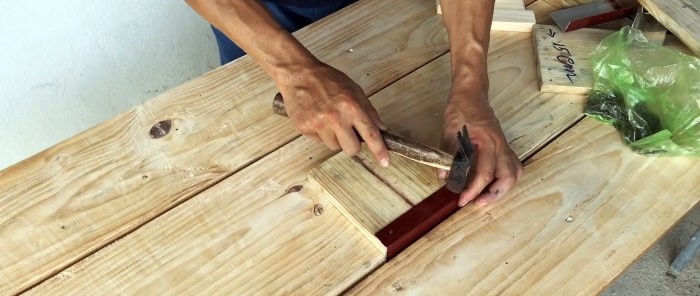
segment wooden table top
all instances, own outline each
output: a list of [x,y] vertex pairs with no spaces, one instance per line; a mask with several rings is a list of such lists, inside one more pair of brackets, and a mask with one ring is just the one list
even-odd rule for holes
[[[606,286],[700,200],[700,167],[696,159],[642,157],[624,147],[615,129],[582,116],[584,96],[540,93],[530,33],[493,32],[489,56],[490,100],[511,145],[526,164],[525,175],[515,188],[496,203],[480,209],[469,204],[388,263],[374,244],[335,207],[329,196],[310,184],[306,174],[336,154],[300,135],[285,118],[272,114],[271,102],[276,90],[271,80],[247,56],[188,82],[91,129],[0,172],[0,296],[21,293],[44,295],[83,294],[209,294],[224,295],[269,294],[436,294],[511,295],[594,295]],[[442,110],[450,86],[449,55],[446,34],[431,0],[364,0],[295,33],[297,38],[322,60],[342,70],[361,85],[390,127],[400,133],[428,144],[437,144]],[[429,170],[416,167],[411,179],[397,178],[406,195],[423,196],[437,186]],[[151,137],[150,130],[161,121],[172,125],[164,137]]]

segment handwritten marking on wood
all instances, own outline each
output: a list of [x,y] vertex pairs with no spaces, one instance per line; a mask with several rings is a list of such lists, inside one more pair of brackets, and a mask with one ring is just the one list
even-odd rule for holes
[[592,64],[588,55],[595,49],[602,39],[612,33],[612,31],[596,29],[582,29],[564,33],[558,27],[550,25],[534,25],[533,30],[533,44],[536,49],[538,67],[542,92],[547,92],[573,94],[587,94],[592,89],[593,81]]

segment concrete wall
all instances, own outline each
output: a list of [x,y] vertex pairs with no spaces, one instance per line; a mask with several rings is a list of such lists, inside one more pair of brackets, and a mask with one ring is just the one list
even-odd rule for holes
[[114,116],[159,94],[218,66],[218,58],[215,41],[207,23],[202,19],[183,1],[161,0],[154,1],[116,0],[99,1],[81,0],[64,1],[46,0],[29,1],[4,1],[0,15],[0,169],[7,167]]

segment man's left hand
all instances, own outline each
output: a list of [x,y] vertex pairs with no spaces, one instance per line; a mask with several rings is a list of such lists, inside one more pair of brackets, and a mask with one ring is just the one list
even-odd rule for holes
[[[467,185],[464,191],[460,194],[459,205],[463,206],[473,199],[479,205],[490,203],[507,192],[523,174],[523,167],[517,156],[510,148],[498,121],[488,102],[486,91],[487,87],[476,85],[469,85],[461,88],[453,88],[450,93],[448,104],[444,112],[442,147],[446,152],[453,154],[457,151],[457,133],[463,125],[467,125],[470,140],[474,146],[475,151]],[[440,170],[437,176],[443,181],[447,176],[447,172]]]

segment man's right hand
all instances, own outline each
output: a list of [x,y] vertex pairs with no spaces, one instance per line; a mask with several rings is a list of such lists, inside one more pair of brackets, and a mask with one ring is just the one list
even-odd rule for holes
[[378,114],[365,95],[361,87],[345,74],[338,70],[319,61],[315,61],[309,65],[293,67],[286,73],[277,76],[276,80],[278,88],[285,99],[285,108],[289,117],[301,133],[312,138],[323,142],[332,150],[341,149],[349,155],[356,155],[361,150],[361,143],[357,134],[362,137],[378,162],[385,167],[389,165],[389,155],[379,130],[387,129],[380,119]]

